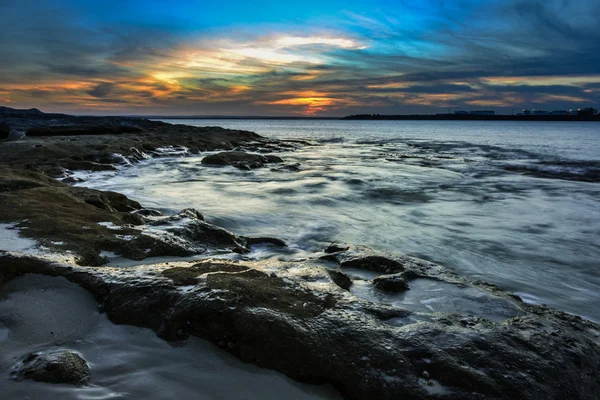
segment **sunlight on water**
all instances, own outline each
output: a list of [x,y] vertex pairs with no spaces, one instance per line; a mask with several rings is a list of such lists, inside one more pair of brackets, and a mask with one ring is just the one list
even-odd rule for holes
[[275,168],[242,171],[229,167],[214,168],[201,165],[203,155],[148,160],[116,173],[93,174],[84,185],[124,193],[145,205],[172,212],[188,207],[198,208],[208,220],[240,234],[280,237],[300,251],[317,251],[333,241],[365,245],[382,250],[406,253],[438,262],[472,278],[495,283],[524,297],[600,321],[600,311],[596,306],[600,301],[598,261],[600,257],[600,134],[595,123],[401,122],[203,120],[174,122],[251,130],[265,136],[314,140],[320,144],[281,154],[288,164],[300,164],[298,172]]

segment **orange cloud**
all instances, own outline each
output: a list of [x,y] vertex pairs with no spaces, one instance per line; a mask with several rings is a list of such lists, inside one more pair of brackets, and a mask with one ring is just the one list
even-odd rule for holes
[[334,97],[330,97],[329,93],[325,93],[308,90],[310,91],[292,92],[285,92],[281,94],[292,96],[292,97],[276,100],[257,103],[262,104],[302,107],[299,113],[306,115],[313,115],[325,111],[337,108],[341,106],[359,105],[355,100]]

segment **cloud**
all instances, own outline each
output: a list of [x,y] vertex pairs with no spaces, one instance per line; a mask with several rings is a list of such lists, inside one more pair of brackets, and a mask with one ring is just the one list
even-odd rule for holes
[[350,10],[315,17],[315,6],[292,23],[267,24],[255,16],[242,25],[194,26],[193,18],[178,11],[178,6],[165,11],[163,22],[135,1],[125,7],[131,13],[118,18],[94,3],[67,1],[4,0],[0,6],[0,101],[17,106],[81,113],[178,113],[343,115],[353,112],[405,113],[446,111],[448,107],[498,107],[499,111],[539,105],[549,108],[569,108],[600,103],[600,74],[599,29],[600,2],[583,0],[573,6],[561,0],[535,1],[490,1],[458,0],[411,2],[389,2],[374,0],[370,7],[347,4]]

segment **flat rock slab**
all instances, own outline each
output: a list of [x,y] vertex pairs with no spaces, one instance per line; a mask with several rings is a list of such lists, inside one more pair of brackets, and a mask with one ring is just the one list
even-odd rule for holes
[[[444,311],[412,311],[399,306],[357,297],[334,283],[326,268],[304,263],[240,262],[213,260],[187,265],[192,271],[185,273],[186,263],[149,265],[120,269],[63,265],[38,258],[0,253],[0,283],[27,272],[63,276],[91,291],[113,322],[152,328],[165,340],[180,340],[192,335],[209,340],[247,362],[282,372],[298,381],[331,384],[347,399],[516,399],[593,399],[600,391],[600,351],[598,341],[599,326],[575,316],[523,303],[506,293],[492,287],[490,293],[520,310],[521,315],[496,321],[471,315]],[[418,280],[411,280],[411,289],[404,294],[426,289]],[[438,278],[429,278],[437,284],[459,286],[455,283],[443,282]],[[440,274],[443,267],[431,268],[434,274]],[[427,268],[415,264],[424,275]],[[464,290],[475,289],[463,283]],[[405,262],[404,269],[413,268]]]
[[284,160],[277,156],[271,155],[254,154],[238,151],[231,151],[229,152],[223,152],[207,156],[202,159],[201,164],[223,166],[230,165],[240,169],[252,169],[264,167],[266,164],[273,163],[280,163]]

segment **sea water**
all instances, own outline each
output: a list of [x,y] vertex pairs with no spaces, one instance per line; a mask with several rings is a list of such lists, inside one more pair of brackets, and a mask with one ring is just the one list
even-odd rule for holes
[[242,235],[274,236],[285,240],[290,245],[285,254],[275,254],[271,251],[255,252],[256,257],[302,258],[334,242],[365,245],[378,250],[409,254],[442,264],[473,280],[480,279],[500,286],[517,294],[527,301],[541,303],[600,322],[600,151],[600,124],[589,122],[403,121],[287,120],[222,120],[169,120],[165,122],[249,130],[268,137],[311,141],[312,145],[279,154],[291,168],[280,168],[276,165],[249,171],[228,167],[212,167],[200,164],[205,154],[182,157],[153,158],[115,172],[95,173],[87,176],[83,186],[121,192],[149,207],[172,213],[187,207],[195,207],[212,222]]

